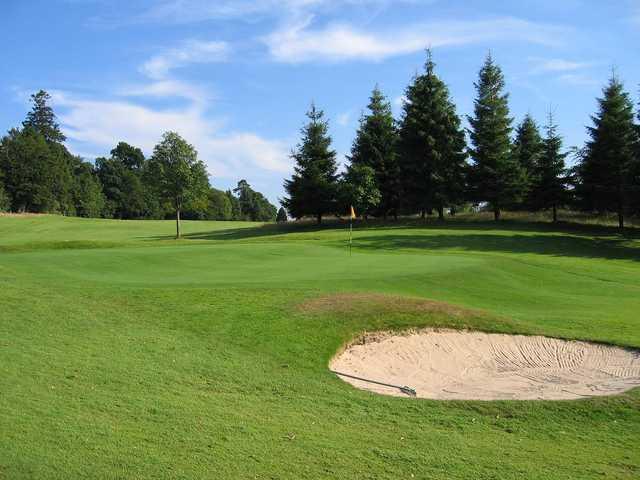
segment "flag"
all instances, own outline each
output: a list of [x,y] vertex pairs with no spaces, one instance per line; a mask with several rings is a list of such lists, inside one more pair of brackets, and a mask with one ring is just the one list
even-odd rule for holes
[[356,214],[353,206],[351,206],[350,209],[350,219],[356,219]]

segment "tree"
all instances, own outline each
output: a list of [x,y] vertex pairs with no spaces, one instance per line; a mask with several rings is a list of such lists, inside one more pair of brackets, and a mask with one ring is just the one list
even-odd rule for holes
[[532,205],[534,209],[543,209],[552,208],[553,222],[557,223],[557,209],[559,205],[566,201],[567,192],[566,187],[566,180],[565,159],[569,153],[562,153],[562,139],[557,130],[557,126],[554,121],[552,112],[549,112],[547,124],[545,128],[545,136],[542,146],[542,151],[533,167],[533,181],[531,191]]
[[637,150],[638,146],[638,132],[634,124],[633,105],[621,82],[614,74],[603,91],[603,97],[598,99],[598,112],[592,117],[593,125],[587,129],[590,138],[586,144],[582,161],[579,167],[580,181],[578,191],[584,206],[588,210],[617,212],[619,228],[624,229],[624,218],[634,187],[633,175],[638,166]]
[[399,205],[400,182],[397,152],[398,133],[393,116],[390,104],[377,86],[372,91],[368,107],[369,113],[361,117],[359,128],[352,146],[351,154],[348,158],[352,167],[365,166],[373,169],[375,185],[380,197],[375,206],[375,211],[385,217],[392,211],[396,215]]
[[479,78],[475,86],[477,94],[474,105],[474,115],[467,117],[471,127],[469,132],[473,147],[469,150],[473,161],[469,174],[470,195],[474,200],[487,202],[493,211],[495,220],[499,220],[503,208],[518,201],[521,197],[524,185],[524,176],[517,160],[512,154],[511,145],[512,118],[509,117],[508,94],[503,93],[505,85],[504,77],[500,68],[489,54],[479,73]]
[[230,220],[243,220],[241,212],[240,204],[238,198],[234,196],[233,192],[231,190],[227,190],[225,193],[231,207],[231,215]]
[[66,137],[60,130],[59,125],[56,121],[56,117],[52,109],[48,104],[51,97],[46,91],[41,90],[31,96],[31,100],[33,104],[32,110],[28,113],[23,125],[24,128],[31,128],[42,135],[47,142],[56,142],[60,143],[65,141]]
[[336,152],[330,148],[331,140],[328,134],[328,122],[324,120],[324,114],[313,105],[307,114],[310,122],[301,129],[302,141],[291,154],[291,158],[295,161],[294,173],[291,179],[285,181],[284,186],[288,196],[283,199],[282,203],[289,213],[296,218],[300,218],[306,215],[314,215],[317,219],[317,224],[321,223],[323,214],[336,212],[337,178]]
[[276,220],[277,223],[286,223],[288,220],[287,214],[285,209],[283,208],[285,207],[280,207],[277,213]]
[[254,221],[274,221],[276,218],[277,208],[273,205],[259,192],[253,190],[245,179],[239,181],[234,191],[238,196],[238,200],[240,211],[240,216],[247,220]]
[[146,168],[146,160],[141,150],[121,141],[111,152],[111,156],[107,158],[100,157],[96,159],[96,171],[102,185],[106,199],[106,216],[123,219],[143,218],[157,215],[158,206],[149,193],[157,196],[157,192],[153,192],[153,179],[151,175],[147,175]]
[[119,142],[117,146],[110,152],[112,158],[119,161],[129,170],[139,172],[144,168],[146,160],[144,154],[140,148],[132,146],[125,142]]
[[527,114],[522,121],[516,128],[516,136],[513,148],[513,154],[519,165],[523,173],[524,177],[523,206],[531,209],[534,199],[531,193],[534,184],[539,183],[539,179],[536,178],[536,167],[542,154],[543,144],[542,138],[537,124],[530,114]]
[[208,177],[205,166],[197,157],[197,153],[194,147],[185,141],[181,136],[174,132],[166,132],[159,143],[155,146],[152,158],[150,160],[150,166],[155,174],[159,194],[165,199],[171,202],[175,210],[176,222],[176,238],[181,239],[180,214],[184,204],[192,199],[206,194],[209,188]]
[[208,198],[207,219],[214,220],[232,220],[233,218],[232,205],[227,195],[223,191],[211,188],[208,193]]
[[73,170],[74,180],[72,192],[76,215],[83,217],[100,217],[104,212],[106,200],[99,179],[96,174],[93,165],[83,161],[78,157],[73,157]]
[[70,194],[70,189],[72,182],[72,175],[70,169],[69,155],[63,145],[52,143],[48,143],[43,135],[31,127],[26,127],[21,130],[13,129],[2,140],[0,144],[0,167],[4,173],[4,184],[6,192],[11,199],[11,206],[13,211],[42,213],[49,212],[69,213],[72,206]]
[[0,212],[5,212],[10,210],[11,204],[11,200],[6,192],[4,186],[0,180]]
[[406,91],[406,100],[400,128],[400,166],[402,174],[403,193],[410,210],[421,212],[422,216],[433,209],[437,209],[440,219],[444,220],[444,208],[455,204],[462,200],[464,190],[466,158],[466,144],[463,129],[446,85],[435,73],[435,64],[429,50],[424,74],[417,76]]
[[351,205],[366,219],[378,206],[381,200],[381,194],[376,181],[376,177],[374,169],[370,166],[356,163],[349,166],[346,171],[342,182],[342,196],[343,198],[341,211],[347,212]]

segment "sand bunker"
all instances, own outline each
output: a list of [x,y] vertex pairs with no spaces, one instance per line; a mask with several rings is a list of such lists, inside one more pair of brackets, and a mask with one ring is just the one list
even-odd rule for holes
[[[333,371],[393,385],[411,387],[418,397],[431,399],[528,400],[572,399],[615,394],[640,386],[640,351],[578,341],[568,341],[538,336],[511,335],[445,330],[427,330],[405,335],[371,335],[352,345],[332,360],[330,367]],[[397,388],[383,386],[340,375],[342,379],[359,388],[389,395],[407,395]]]

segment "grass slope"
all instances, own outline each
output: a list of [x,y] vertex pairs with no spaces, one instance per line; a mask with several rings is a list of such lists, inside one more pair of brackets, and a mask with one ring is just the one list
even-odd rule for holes
[[[0,217],[0,478],[182,478],[393,478],[478,479],[637,478],[640,474],[640,390],[616,397],[567,402],[435,402],[378,396],[351,388],[327,372],[326,363],[345,341],[366,330],[432,325],[477,328],[490,331],[536,333],[640,347],[640,241],[601,228],[553,230],[539,223],[458,221],[442,225],[358,226],[353,256],[347,256],[342,228],[282,227],[219,222],[185,222],[186,240],[172,241],[172,222],[131,222],[44,217]],[[415,308],[423,298],[456,304],[457,308]]]

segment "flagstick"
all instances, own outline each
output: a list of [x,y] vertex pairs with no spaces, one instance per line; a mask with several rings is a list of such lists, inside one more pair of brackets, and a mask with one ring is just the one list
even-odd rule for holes
[[352,254],[352,229],[353,219],[350,215],[350,219],[349,226],[350,224],[349,235],[349,249],[350,257]]

